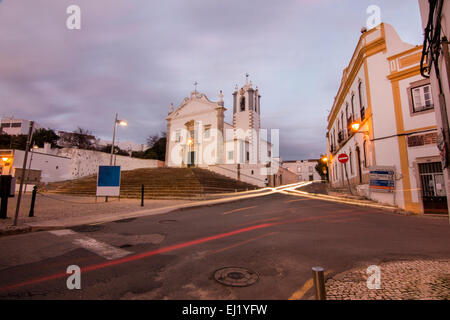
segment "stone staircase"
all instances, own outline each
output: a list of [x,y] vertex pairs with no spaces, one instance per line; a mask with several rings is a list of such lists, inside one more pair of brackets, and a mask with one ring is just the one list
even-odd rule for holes
[[[120,196],[124,198],[141,198],[141,185],[144,184],[144,197],[147,199],[180,199],[202,197],[206,195],[210,195],[255,189],[255,186],[223,176],[208,170],[197,168],[151,168],[147,169],[139,169],[121,172],[121,187]],[[41,192],[56,194],[67,194],[83,196],[95,196],[97,176],[90,176],[81,179],[51,183],[45,186],[40,187]]]

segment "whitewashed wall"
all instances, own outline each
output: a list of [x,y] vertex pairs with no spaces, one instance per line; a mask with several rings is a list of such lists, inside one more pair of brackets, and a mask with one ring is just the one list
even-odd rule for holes
[[[47,183],[52,182],[75,179],[91,175],[97,174],[98,165],[109,165],[110,161],[110,154],[96,151],[68,148],[63,149],[56,149],[48,150],[48,153],[43,153],[44,149],[39,149],[33,153],[32,162],[31,159],[31,153],[29,153],[26,168],[28,169],[31,160],[31,170],[41,170],[41,182]],[[146,159],[140,159],[117,155],[115,164],[120,165],[122,171],[132,170],[142,168],[152,168],[163,167],[164,162],[158,160]],[[14,150],[13,172],[15,168],[23,168],[24,151],[20,150]]]

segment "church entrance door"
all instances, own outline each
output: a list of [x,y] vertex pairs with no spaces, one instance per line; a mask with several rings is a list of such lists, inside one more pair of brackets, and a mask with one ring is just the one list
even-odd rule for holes
[[196,166],[195,165],[195,151],[189,151],[188,154],[188,167]]

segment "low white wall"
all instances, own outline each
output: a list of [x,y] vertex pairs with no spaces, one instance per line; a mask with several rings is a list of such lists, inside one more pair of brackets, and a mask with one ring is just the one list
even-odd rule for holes
[[[90,175],[97,174],[98,166],[101,165],[109,165],[110,161],[110,154],[102,152],[87,150],[68,148],[62,149],[57,153],[71,159],[70,168],[69,168],[72,178],[78,178]],[[132,158],[128,156],[123,156],[115,155],[113,159],[113,164],[120,166],[122,171],[132,170],[142,168],[155,168],[164,166],[164,162],[158,160],[148,159],[142,159]]]
[[[26,169],[28,169],[31,161],[31,170],[41,170],[41,182],[50,182],[66,180],[71,179],[70,169],[71,162],[71,158],[55,155],[51,155],[42,153],[38,151],[37,152],[29,153],[27,161]],[[25,151],[19,150],[14,150],[13,170],[12,174],[14,174],[15,168],[23,168],[23,163]]]
[[[29,152],[26,169],[28,169],[31,162],[31,170],[41,170],[41,182],[47,183],[52,182],[75,179],[91,175],[97,175],[98,165],[109,165],[110,161],[110,154],[96,151],[70,148],[59,149],[45,150],[49,153],[44,153],[44,149],[38,149],[33,152],[32,160]],[[164,162],[158,160],[148,159],[140,159],[117,155],[115,158],[115,165],[119,165],[123,171],[145,168],[155,168],[164,166]],[[20,150],[14,150],[13,175],[16,168],[23,168],[24,151]]]
[[238,173],[237,164],[225,164],[221,165],[214,165],[208,166],[208,170],[209,170],[236,180],[238,180],[260,187],[265,187],[266,185],[265,179],[267,176],[261,174],[260,170],[263,166],[259,165],[241,164],[240,173],[240,179],[238,179]]

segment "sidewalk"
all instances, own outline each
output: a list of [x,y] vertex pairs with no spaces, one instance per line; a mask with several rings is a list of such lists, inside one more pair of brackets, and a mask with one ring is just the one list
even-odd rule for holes
[[411,261],[403,261],[383,263],[379,265],[380,271],[380,289],[368,289],[367,282],[369,276],[366,272],[367,268],[358,268],[347,271],[337,275],[326,281],[326,289],[327,299],[332,300],[450,300],[450,260],[415,260]]
[[263,195],[271,191],[262,189],[229,194],[213,195],[205,198],[181,200],[151,200],[145,199],[144,203],[144,207],[140,207],[140,199],[124,199],[110,198],[108,202],[104,202],[104,198],[98,198],[96,203],[95,197],[83,197],[66,195],[44,194],[38,194],[36,200],[34,217],[28,217],[31,200],[31,194],[25,194],[22,198],[21,207],[17,227],[12,226],[14,218],[17,198],[10,198],[8,205],[8,218],[4,220],[0,219],[0,235],[6,235],[24,232],[67,228],[79,225],[109,222],[124,219],[166,213],[177,209],[221,203]]
[[291,194],[303,196],[321,200],[354,205],[373,208],[405,215],[416,215],[406,211],[396,206],[388,205],[377,202],[360,196],[328,189],[327,184],[317,183],[313,183],[313,184],[298,188],[294,190],[293,189],[285,191]]

